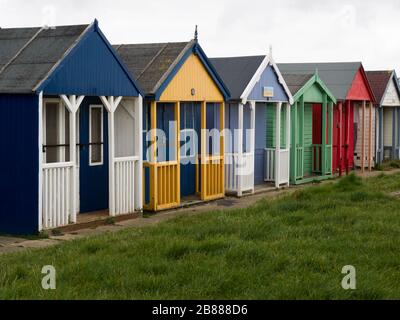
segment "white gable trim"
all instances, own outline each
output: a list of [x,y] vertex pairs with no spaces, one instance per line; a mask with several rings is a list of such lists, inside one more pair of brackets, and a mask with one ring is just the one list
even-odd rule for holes
[[[399,87],[393,82],[397,80],[393,71],[390,78],[390,79],[387,84],[384,95],[383,94],[382,99],[380,102],[380,106],[382,106],[395,107],[400,106],[400,94]],[[394,102],[389,104],[387,101],[389,90],[391,88],[392,88],[394,87],[395,92],[397,96],[396,99],[397,101]]]
[[294,100],[292,95],[280,71],[275,62],[271,56],[266,55],[253,77],[245,89],[240,98],[241,99],[243,104],[247,104],[248,98],[255,86],[260,80],[263,73],[269,65],[271,65],[275,71],[278,77],[278,81],[283,87],[289,99],[290,106],[294,104]]

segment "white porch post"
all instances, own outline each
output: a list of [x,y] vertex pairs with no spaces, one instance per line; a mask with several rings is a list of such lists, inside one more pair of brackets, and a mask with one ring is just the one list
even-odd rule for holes
[[[290,153],[291,132],[291,114],[290,103],[287,103],[286,106],[286,148],[289,152]],[[287,167],[287,178],[288,176],[287,186],[291,185],[290,184],[289,180],[290,160],[290,156],[288,156]]]
[[275,169],[275,187],[279,189],[280,183],[280,150],[281,130],[281,112],[282,104],[280,101],[278,104],[277,102],[276,119],[276,126],[275,124],[276,132],[276,143]]
[[114,96],[107,97],[101,96],[101,100],[108,112],[108,129],[109,151],[109,212],[110,216],[116,216],[115,205],[115,122],[114,120],[115,116],[115,112],[118,106],[122,100],[122,97],[115,98]]
[[252,164],[253,188],[253,194],[255,189],[254,182],[255,160],[255,127],[256,107],[256,103],[255,101],[251,101],[250,104],[251,113],[250,122],[251,135],[250,142],[250,151],[252,154]]
[[39,96],[38,109],[39,107],[38,117],[39,117],[38,121],[39,125],[38,128],[38,132],[39,136],[38,137],[39,159],[39,164],[38,191],[39,189],[38,196],[38,226],[39,232],[42,231],[43,227],[43,219],[42,202],[43,194],[42,182],[43,176],[42,167],[44,162],[43,149],[42,151],[43,143],[43,92],[40,92]]
[[76,133],[76,115],[79,108],[82,102],[83,102],[84,96],[79,96],[77,99],[76,95],[72,95],[68,97],[65,94],[60,96],[70,113],[69,121],[70,127],[70,160],[73,164],[72,170],[71,187],[71,222],[76,224],[77,220],[77,203],[76,205],[77,197],[77,183],[76,170],[77,166],[76,151],[76,140],[77,142]]
[[135,202],[137,211],[141,211],[143,208],[143,186],[142,182],[143,178],[143,141],[142,136],[143,124],[142,120],[143,106],[143,98],[139,94],[139,97],[135,99],[136,103],[135,102],[136,108],[135,109],[136,119],[135,117],[136,124],[135,129],[136,127],[136,144],[135,142],[136,149],[135,156],[138,156],[139,158],[137,167],[135,171],[135,175],[137,183],[135,190],[136,190],[136,197]]
[[238,188],[237,192],[239,197],[242,196],[242,185],[243,177],[242,175],[244,171],[243,168],[243,109],[244,107],[242,102],[239,102],[238,107],[238,164],[240,169],[237,172],[239,173],[238,180]]

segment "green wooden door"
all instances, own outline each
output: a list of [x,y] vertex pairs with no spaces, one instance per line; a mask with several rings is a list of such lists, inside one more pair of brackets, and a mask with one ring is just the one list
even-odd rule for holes
[[[276,114],[277,108],[276,104],[267,104],[266,127],[266,148],[276,148]],[[281,114],[281,127],[280,131],[281,139],[280,138],[281,149],[286,149],[286,108],[282,107]]]

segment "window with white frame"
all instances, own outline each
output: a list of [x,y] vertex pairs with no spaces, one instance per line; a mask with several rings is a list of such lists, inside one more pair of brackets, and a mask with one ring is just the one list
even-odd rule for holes
[[43,153],[44,163],[56,163],[69,162],[70,158],[69,129],[69,113],[63,103],[58,99],[47,99],[44,101],[43,116]]
[[103,137],[104,130],[103,125],[104,127],[103,118],[103,107],[100,105],[90,105],[89,122],[89,165],[91,166],[102,165],[103,163],[104,144]]

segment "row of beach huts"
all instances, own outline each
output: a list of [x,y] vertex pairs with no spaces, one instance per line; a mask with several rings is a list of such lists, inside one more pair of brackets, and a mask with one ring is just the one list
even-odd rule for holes
[[86,215],[106,214],[112,217],[122,216],[144,210],[157,211],[176,208],[186,204],[223,198],[228,194],[239,196],[254,192],[258,188],[287,186],[323,180],[346,174],[355,169],[370,170],[385,161],[400,159],[400,87],[395,71],[365,71],[361,62],[327,63],[297,63],[277,64],[272,56],[272,49],[267,55],[223,58],[209,58],[201,48],[196,31],[194,39],[188,42],[110,45],[95,20],[91,25],[62,26],[53,28],[22,28],[0,29],[0,232],[10,234],[30,234],[78,223]]

